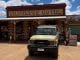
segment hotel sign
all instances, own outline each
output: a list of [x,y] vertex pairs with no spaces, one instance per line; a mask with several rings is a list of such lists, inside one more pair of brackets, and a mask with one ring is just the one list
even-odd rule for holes
[[24,17],[37,16],[60,16],[64,15],[64,9],[46,9],[44,10],[26,10],[16,11],[12,10],[14,11],[9,11],[8,14],[9,17]]

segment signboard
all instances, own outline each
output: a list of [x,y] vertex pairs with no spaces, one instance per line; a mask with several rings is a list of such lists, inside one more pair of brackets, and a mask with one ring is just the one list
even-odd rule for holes
[[69,41],[69,45],[76,46],[77,44],[77,35],[70,35]]
[[17,11],[9,11],[8,15],[9,14],[8,16],[15,17],[23,17],[36,16],[60,16],[64,15],[64,9],[46,9],[42,10],[29,10]]
[[76,40],[77,39],[77,35],[71,35],[70,38],[70,40]]
[[38,17],[51,16],[64,16],[65,14],[65,10],[66,4],[64,3],[60,3],[62,4],[50,4],[40,5],[36,5],[22,6],[10,6],[6,8],[7,10],[7,17]]

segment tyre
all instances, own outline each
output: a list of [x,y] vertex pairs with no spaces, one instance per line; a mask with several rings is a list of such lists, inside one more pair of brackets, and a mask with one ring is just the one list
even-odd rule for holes
[[34,56],[34,52],[33,51],[29,51],[29,56]]
[[54,58],[58,58],[58,47],[55,52],[51,52],[51,57]]

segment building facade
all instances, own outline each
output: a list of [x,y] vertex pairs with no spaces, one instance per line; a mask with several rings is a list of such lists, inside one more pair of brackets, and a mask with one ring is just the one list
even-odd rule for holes
[[[33,33],[33,32],[36,28],[38,25],[57,25],[57,27],[58,31],[62,33],[63,32],[67,30],[68,23],[67,22],[66,18],[59,18],[61,16],[67,16],[65,14],[65,10],[66,4],[62,3],[64,4],[53,4],[41,5],[37,5],[23,6],[10,6],[6,8],[7,10],[7,18],[12,18],[12,20],[6,20],[8,21],[3,20],[5,21],[0,21],[1,27],[0,26],[1,38],[2,40],[17,41],[25,41],[29,40],[29,38]],[[15,20],[17,19],[13,20],[13,18],[32,18],[30,19],[21,19]],[[53,18],[51,19],[46,17],[57,17],[57,18]]]

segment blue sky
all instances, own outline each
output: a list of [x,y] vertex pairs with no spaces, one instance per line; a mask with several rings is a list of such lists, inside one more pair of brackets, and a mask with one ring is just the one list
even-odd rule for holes
[[8,6],[15,6],[28,5],[37,5],[50,4],[55,4],[62,3],[66,3],[66,15],[80,15],[80,0],[0,0],[0,18],[5,18],[6,16],[6,9],[4,9]]

